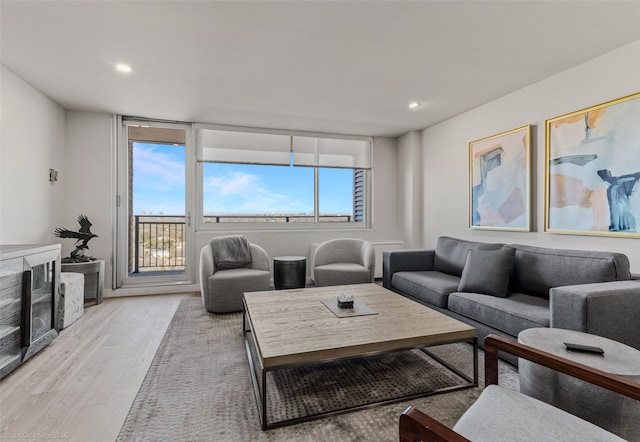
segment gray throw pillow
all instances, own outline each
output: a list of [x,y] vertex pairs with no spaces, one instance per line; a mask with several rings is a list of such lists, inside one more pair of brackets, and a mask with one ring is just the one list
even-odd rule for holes
[[516,250],[510,247],[505,247],[500,250],[493,251],[479,250],[469,250],[458,288],[459,292],[470,292],[490,295],[498,297],[506,297],[509,285],[510,276],[513,268],[514,259]]

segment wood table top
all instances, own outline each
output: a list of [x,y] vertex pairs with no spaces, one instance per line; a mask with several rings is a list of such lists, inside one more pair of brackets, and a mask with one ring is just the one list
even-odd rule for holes
[[[248,319],[258,347],[258,352],[265,368],[271,368],[292,364],[302,364],[325,361],[337,358],[361,356],[372,353],[467,340],[476,337],[475,328],[375,284],[358,284],[351,285],[245,293],[244,298]],[[373,315],[338,318],[321,301],[334,298],[341,294],[350,295],[379,313]]]

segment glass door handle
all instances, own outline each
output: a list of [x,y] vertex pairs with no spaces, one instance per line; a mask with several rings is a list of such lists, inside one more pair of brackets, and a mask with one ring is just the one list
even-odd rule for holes
[[31,327],[32,305],[32,270],[25,270],[23,274],[22,313],[22,324],[21,328],[22,332],[22,348],[28,347],[31,343],[32,333]]

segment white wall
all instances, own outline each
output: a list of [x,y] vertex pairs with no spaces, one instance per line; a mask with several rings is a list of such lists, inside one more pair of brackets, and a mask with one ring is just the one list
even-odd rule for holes
[[[85,214],[92,223],[91,231],[99,236],[89,241],[89,249],[84,253],[105,260],[104,288],[111,288],[113,248],[112,247],[115,228],[112,224],[114,207],[113,176],[114,167],[112,143],[112,115],[99,113],[68,111],[66,121],[67,146],[65,155],[68,178],[65,199],[65,208],[61,215],[64,225],[71,229],[78,227],[77,217],[81,214]],[[63,256],[68,255],[74,249],[72,240],[67,240],[62,243]]]
[[[72,226],[80,212],[87,215],[93,224],[92,231],[101,237],[91,240],[89,254],[106,260],[105,283],[105,296],[118,296],[138,294],[196,290],[196,286],[184,286],[143,289],[126,288],[111,291],[114,252],[112,248],[115,227],[112,223],[115,208],[113,184],[115,161],[111,142],[112,130],[112,116],[104,114],[71,111],[67,112],[67,169],[72,177],[68,187],[67,206],[63,221]],[[282,255],[307,255],[310,244],[332,238],[346,236],[361,238],[376,241],[399,240],[400,233],[396,218],[395,201],[397,192],[396,185],[396,143],[394,139],[376,138],[374,142],[374,169],[372,183],[374,190],[374,200],[372,204],[374,223],[371,230],[357,229],[346,230],[262,231],[230,232],[246,234],[250,241],[260,244],[271,257]],[[229,231],[196,232],[194,259],[198,259],[200,250],[214,236],[230,233]],[[62,253],[70,252],[72,244],[65,244]]]
[[[422,232],[424,236],[423,247],[433,247],[438,236],[447,235],[475,240],[528,244],[547,247],[604,250],[625,253],[630,259],[632,271],[640,273],[640,239],[550,234],[544,232],[544,194],[545,120],[640,91],[640,41],[635,42],[494,101],[422,131],[424,195],[422,210],[424,217]],[[533,231],[529,233],[472,230],[468,227],[469,207],[468,158],[468,142],[527,124],[534,125],[533,136],[532,211]],[[411,164],[399,163],[400,169],[411,168]]]
[[421,140],[421,132],[413,131],[404,135],[398,139],[398,145],[397,162],[403,167],[398,172],[398,196],[397,200],[399,223],[405,248],[418,248],[423,244],[422,231],[424,219],[422,207],[423,191],[423,178]]
[[[5,244],[56,243],[61,241],[53,236],[54,228],[60,225],[60,207],[64,206],[66,200],[65,191],[69,177],[67,173],[65,158],[65,110],[4,67],[0,67],[0,243]],[[49,168],[59,170],[59,181],[54,184],[49,182]]]

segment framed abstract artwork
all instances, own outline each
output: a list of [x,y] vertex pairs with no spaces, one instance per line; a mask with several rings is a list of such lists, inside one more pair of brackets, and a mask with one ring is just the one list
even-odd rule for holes
[[531,134],[532,130],[531,125],[527,125],[469,143],[470,219],[470,228],[519,231],[530,231]]
[[632,95],[554,118],[546,120],[545,193],[545,230],[552,233],[631,237],[640,238],[640,93]]

